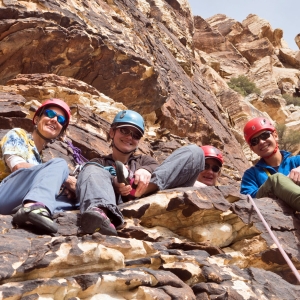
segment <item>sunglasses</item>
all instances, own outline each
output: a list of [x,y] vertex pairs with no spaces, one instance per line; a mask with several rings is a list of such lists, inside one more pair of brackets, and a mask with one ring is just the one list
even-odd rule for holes
[[264,140],[264,141],[268,139],[268,137],[269,139],[272,133],[270,131],[266,131],[262,133],[259,136],[255,137],[250,140],[250,144],[251,146],[255,146],[259,144],[260,140]]
[[65,125],[67,121],[65,117],[61,115],[59,115],[54,111],[50,109],[47,109],[44,111],[44,115],[51,119],[55,118],[56,117],[57,117],[57,121],[60,125],[64,126]]
[[211,169],[214,173],[218,173],[220,171],[220,167],[216,165],[211,165],[207,163],[205,163],[205,170],[209,170]]
[[140,140],[142,136],[142,135],[139,134],[133,131],[126,127],[119,127],[118,129],[120,130],[121,134],[126,136],[131,135],[133,139],[138,140]]

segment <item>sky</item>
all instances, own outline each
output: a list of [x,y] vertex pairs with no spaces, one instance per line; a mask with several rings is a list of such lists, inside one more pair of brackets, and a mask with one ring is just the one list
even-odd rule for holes
[[294,40],[295,36],[300,33],[300,0],[206,0],[188,0],[192,10],[192,14],[195,15],[200,16],[205,19],[219,13],[224,14],[228,17],[235,19],[237,21],[241,22],[250,14],[255,14],[268,21],[273,29],[279,28],[283,30],[283,37],[284,39],[292,50],[299,50],[299,49]]

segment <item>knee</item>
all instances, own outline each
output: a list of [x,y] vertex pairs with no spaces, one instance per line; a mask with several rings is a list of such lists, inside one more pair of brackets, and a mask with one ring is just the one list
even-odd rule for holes
[[67,162],[64,159],[60,158],[54,158],[50,160],[45,164],[47,164],[53,166],[58,170],[62,170],[68,173],[69,173],[69,170]]
[[198,146],[194,144],[192,145],[187,146],[191,152],[191,154],[193,157],[195,162],[199,162],[197,163],[202,164],[205,160],[205,158],[203,150]]
[[97,178],[98,177],[102,177],[106,175],[109,177],[110,177],[110,173],[104,169],[96,165],[90,164],[89,164],[85,166],[84,167],[80,172],[78,178],[86,178],[92,175]]
[[268,177],[268,180],[272,182],[279,182],[277,181],[282,180],[286,178],[287,178],[284,174],[280,173],[276,173]]

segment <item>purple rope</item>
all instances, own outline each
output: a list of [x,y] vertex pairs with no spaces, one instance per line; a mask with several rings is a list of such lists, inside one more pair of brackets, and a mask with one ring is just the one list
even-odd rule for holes
[[88,161],[88,159],[86,159],[83,155],[82,157],[81,150],[79,148],[74,146],[71,142],[67,141],[68,146],[72,149],[73,153],[73,157],[76,163],[80,165]]

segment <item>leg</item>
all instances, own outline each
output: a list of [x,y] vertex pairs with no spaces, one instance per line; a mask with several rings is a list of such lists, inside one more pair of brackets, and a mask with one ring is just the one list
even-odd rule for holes
[[205,160],[204,154],[202,149],[195,145],[188,145],[180,148],[173,152],[152,174],[151,183],[156,185],[158,190],[169,189],[179,187],[188,187],[193,186],[200,172],[204,170]]
[[76,195],[80,202],[80,211],[82,215],[87,211],[95,207],[104,209],[108,211],[108,215],[116,226],[123,224],[123,217],[121,213],[116,204],[116,198],[114,190],[112,185],[110,173],[102,168],[94,165],[88,165],[80,172],[77,180],[76,189]]
[[26,169],[20,169],[14,172],[3,180],[0,185],[0,214],[11,214],[13,209],[24,201],[29,200],[35,202],[42,202],[49,210],[52,213],[55,207],[55,200],[61,186],[68,176],[69,171],[66,162],[62,159],[57,158],[51,160],[46,163],[42,164]]
[[[195,145],[188,145],[180,148],[176,150],[153,172],[151,179],[147,188],[143,195],[151,194],[158,190],[162,190],[174,188],[179,187],[190,187],[194,185],[200,172],[204,170],[205,160],[204,154],[202,149]],[[143,196],[136,193],[135,196],[139,197]]]
[[38,175],[33,178],[32,186],[30,190],[24,198],[24,201],[28,200],[36,202],[41,202],[47,207],[51,214],[62,204],[57,201],[60,198],[58,197],[61,186],[65,182],[69,175],[69,170],[67,164],[65,160],[60,158],[56,158],[51,160],[44,164],[44,168],[41,169]]
[[[45,232],[50,233],[56,233],[58,229],[56,223],[53,222],[51,215],[56,206],[56,198],[62,184],[67,178],[69,173],[67,163],[62,159],[57,158],[51,160],[46,163],[26,169],[20,169],[5,178],[0,187],[0,192],[1,202],[5,202],[0,212],[10,214],[13,208],[23,203],[23,205],[17,210],[13,216],[13,223],[22,226],[29,222]],[[30,202],[35,202],[29,206],[24,207],[25,201]]]
[[294,183],[291,179],[281,173],[277,173],[267,178],[266,182],[259,188],[256,196],[257,198],[268,197],[271,195],[274,195],[285,202],[291,207],[295,210],[300,211],[300,187]]

